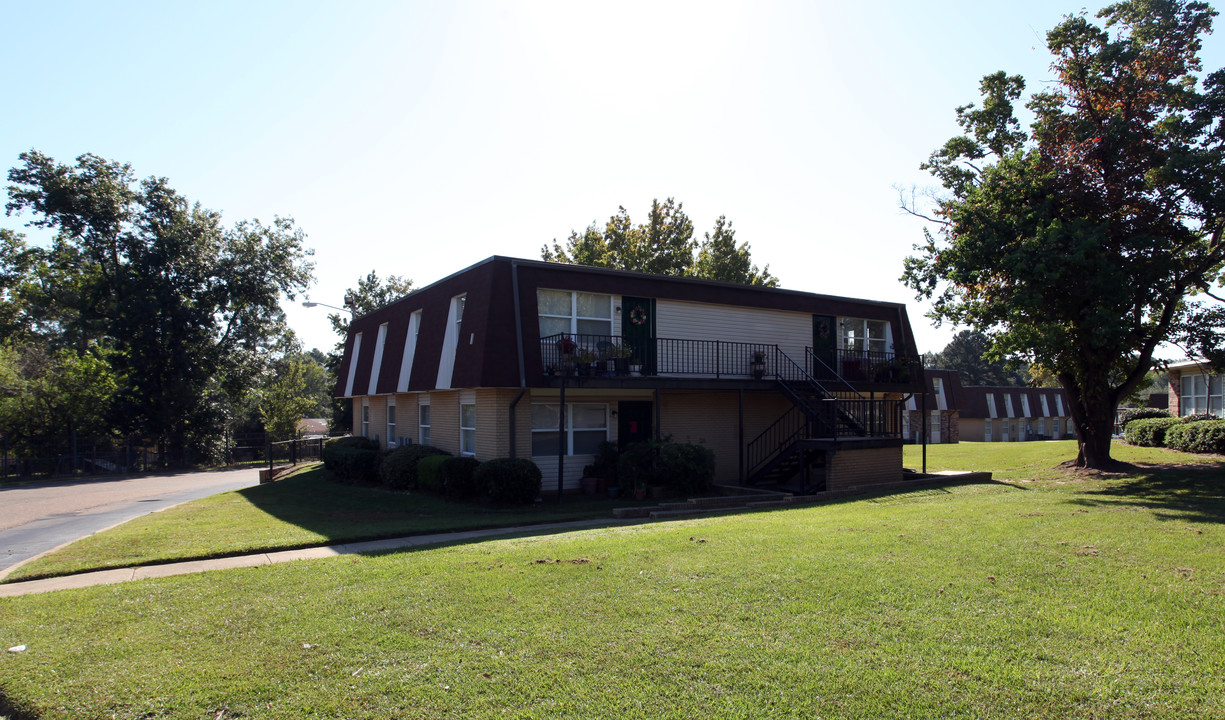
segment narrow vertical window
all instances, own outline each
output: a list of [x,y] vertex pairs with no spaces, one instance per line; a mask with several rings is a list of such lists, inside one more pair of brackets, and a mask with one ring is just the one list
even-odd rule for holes
[[388,446],[395,446],[397,437],[396,432],[397,428],[396,413],[396,407],[394,398],[389,398],[387,408],[387,442]]
[[370,409],[368,404],[368,400],[363,400],[362,407],[361,431],[362,437],[370,438],[369,437]]
[[460,404],[460,449],[461,455],[471,456],[475,454],[476,447],[475,443],[476,435],[476,408],[475,404]]
[[421,405],[419,409],[419,443],[425,445],[430,445],[430,405]]

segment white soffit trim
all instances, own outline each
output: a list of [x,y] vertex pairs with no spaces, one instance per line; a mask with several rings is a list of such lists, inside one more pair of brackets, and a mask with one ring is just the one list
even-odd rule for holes
[[360,356],[362,333],[358,332],[354,337],[353,348],[350,361],[344,395],[347,397],[352,397],[356,371],[357,366]]
[[381,366],[386,337],[388,329],[388,323],[384,323],[379,326],[376,341],[376,345],[371,372],[368,385],[368,394],[371,395],[377,394],[377,388],[378,378],[381,371]]
[[460,295],[452,298],[450,303],[442,350],[440,357],[436,383],[436,389],[450,389],[458,343],[458,324],[459,302],[466,295]]
[[411,375],[422,311],[418,310],[410,315],[409,324],[404,346],[404,350],[397,387],[397,392],[407,392]]

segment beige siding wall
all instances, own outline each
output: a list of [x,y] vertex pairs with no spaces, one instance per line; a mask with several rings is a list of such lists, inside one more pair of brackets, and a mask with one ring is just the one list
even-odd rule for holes
[[960,418],[960,430],[961,440],[966,441],[974,441],[979,442],[984,441],[984,420],[980,418]]
[[[805,347],[812,344],[812,315],[803,313],[669,300],[659,300],[656,307],[657,333],[660,338],[710,340],[772,344],[777,344],[796,361],[802,363]],[[748,375],[749,353],[733,348],[723,348],[722,366],[737,374]],[[665,365],[667,359],[660,357],[661,365]],[[668,351],[666,346],[661,349],[661,353]]]
[[455,455],[460,454],[459,439],[459,391],[434,391],[429,393],[431,408],[431,445],[448,451]]
[[373,439],[377,437],[381,448],[387,448],[386,427],[386,396],[369,396],[370,415],[369,432],[369,437]]
[[[739,426],[739,400],[737,392],[683,391],[667,391],[662,394],[660,413],[660,436],[670,436],[676,442],[700,444],[714,451],[716,459],[716,482],[723,484],[739,484],[740,463]],[[746,392],[744,396],[744,441],[746,446],[764,430],[777,420],[792,407],[787,399],[776,393]]]
[[901,481],[902,447],[855,450],[842,449],[835,453],[826,475],[827,489],[833,491],[871,484]]

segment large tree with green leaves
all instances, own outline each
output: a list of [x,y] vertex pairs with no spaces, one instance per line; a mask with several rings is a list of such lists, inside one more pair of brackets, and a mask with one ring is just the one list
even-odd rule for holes
[[[111,418],[117,431],[148,435],[178,452],[198,445],[201,438],[216,433],[225,397],[241,396],[251,388],[266,365],[269,347],[286,334],[280,296],[292,297],[305,288],[313,276],[302,234],[289,219],[277,218],[269,226],[254,220],[223,227],[219,213],[191,204],[159,176],[137,181],[131,167],[86,153],[69,166],[35,151],[21,154],[21,164],[9,171],[9,214],[32,212],[32,225],[55,233],[48,247],[10,248],[5,258],[22,258],[25,282],[17,303],[39,316],[27,326],[51,344],[74,348],[81,357],[92,347],[103,348],[117,385],[111,404]],[[23,271],[13,261],[3,272]]]
[[723,216],[718,217],[713,233],[706,233],[703,242],[695,241],[693,224],[683,209],[683,204],[669,197],[664,203],[653,200],[647,223],[635,225],[623,206],[601,228],[594,223],[581,232],[573,230],[564,247],[555,241],[542,247],[542,259],[550,261],[638,271],[671,276],[693,277],[754,285],[777,286],[778,280],[769,273],[768,266],[759,270],[752,262],[748,242],[736,243],[732,223]]
[[1035,118],[1026,132],[1013,112],[1024,90],[1024,79],[1000,72],[983,78],[981,106],[958,107],[957,119],[965,131],[932,154],[925,166],[946,190],[932,212],[911,207],[938,226],[905,262],[904,282],[933,303],[932,317],[985,331],[997,356],[1020,358],[1051,371],[1068,394],[1079,443],[1078,466],[1110,468],[1110,443],[1115,408],[1146,376],[1159,343],[1182,340],[1199,342],[1198,351],[1221,341],[1219,332],[1187,337],[1205,294],[1220,277],[1225,254],[1222,238],[1225,215],[1225,71],[1199,78],[1201,41],[1216,14],[1206,3],[1181,0],[1128,0],[1100,10],[1101,27],[1081,15],[1069,16],[1047,34],[1055,82],[1026,103]]
[[1011,366],[1006,361],[995,359],[990,356],[990,341],[984,334],[971,330],[962,330],[953,337],[943,350],[929,358],[925,363],[932,367],[958,371],[963,384],[973,386],[1022,386],[1026,384],[1026,373],[1022,369]]

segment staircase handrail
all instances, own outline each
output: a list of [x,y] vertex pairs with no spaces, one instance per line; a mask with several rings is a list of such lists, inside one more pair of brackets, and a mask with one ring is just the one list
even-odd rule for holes
[[[799,408],[793,406],[750,442],[746,449],[746,474],[752,477],[756,470],[771,461],[785,449],[795,442],[796,436],[806,432],[809,423],[808,419]],[[756,460],[753,456],[759,453],[757,448],[763,443],[768,443],[769,451],[761,452],[762,458]],[[795,426],[779,430],[785,422]],[[774,437],[779,434],[785,437]]]
[[836,378],[845,388],[844,392],[854,393],[859,399],[867,399],[835,370],[832,368],[822,359],[813,352],[811,347],[805,347],[806,357],[811,359],[814,363],[818,363],[828,371],[831,377]]

